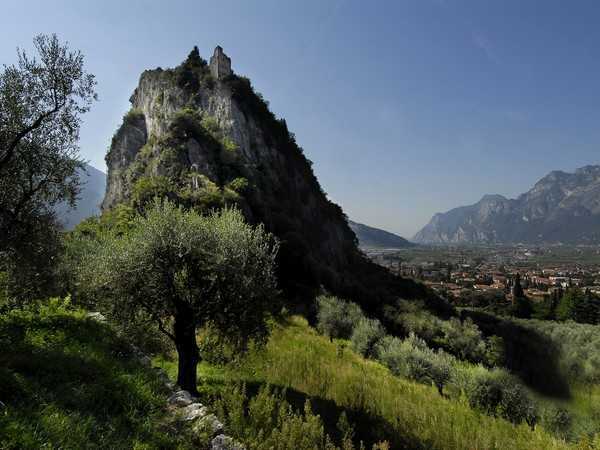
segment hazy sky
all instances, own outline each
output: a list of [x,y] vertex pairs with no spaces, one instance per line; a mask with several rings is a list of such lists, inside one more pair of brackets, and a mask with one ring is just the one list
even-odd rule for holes
[[324,190],[353,219],[411,237],[436,212],[475,202],[486,192],[514,196],[528,189],[539,178],[553,169],[570,170],[583,165],[600,163],[600,1],[490,0],[338,1],[209,1],[49,1],[2,1],[0,21],[0,63],[13,63],[16,47],[30,48],[33,35],[54,32],[84,52],[88,69],[97,76],[100,100],[83,120],[81,152],[95,166],[106,171],[103,158],[143,69],[176,66],[196,44],[206,60],[218,43],[232,59],[233,70],[251,78],[255,86],[268,99],[275,114],[284,117],[311,161]]

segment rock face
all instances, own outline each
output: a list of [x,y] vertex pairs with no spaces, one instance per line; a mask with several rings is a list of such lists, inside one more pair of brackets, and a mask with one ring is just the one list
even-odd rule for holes
[[477,204],[456,208],[445,213],[437,213],[426,226],[414,236],[414,241],[422,243],[496,243],[500,244],[517,243],[552,243],[595,244],[600,243],[600,166],[587,166],[576,170],[573,174],[555,170],[537,182],[532,189],[515,199],[507,199],[499,195],[486,195]]
[[385,248],[390,249],[414,247],[412,246],[416,245],[397,235],[387,231],[351,221],[349,221],[349,226],[358,238],[359,246],[366,249],[370,248],[374,249],[377,248],[381,249]]
[[[287,297],[311,295],[322,286],[333,292],[353,298],[360,295],[362,304],[374,300],[381,301],[382,286],[390,280],[379,279],[380,289],[375,293],[363,279],[388,275],[366,260],[358,250],[356,239],[341,208],[327,199],[312,170],[311,162],[306,159],[284,120],[275,118],[260,95],[254,92],[248,79],[234,75],[229,58],[217,46],[209,66],[200,56],[195,47],[184,63],[174,69],[144,71],[131,98],[132,108],[115,134],[107,156],[108,180],[102,209],[107,210],[120,203],[139,204],[152,193],[170,197],[188,206],[214,207],[234,202],[252,223],[262,223],[281,240],[278,268],[280,282]],[[393,294],[407,297],[422,296],[424,288],[406,280],[393,280],[393,288],[402,290]]]

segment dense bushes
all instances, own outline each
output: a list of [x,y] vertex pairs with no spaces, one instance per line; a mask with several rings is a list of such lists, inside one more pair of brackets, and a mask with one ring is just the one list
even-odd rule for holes
[[556,346],[556,350],[560,357],[558,362],[561,372],[573,382],[589,385],[597,384],[600,380],[600,327],[587,324],[580,324],[570,321],[563,323],[550,321],[534,320],[525,321],[521,320],[514,320],[516,324],[540,334],[548,339]]
[[323,334],[332,338],[338,338],[349,339],[355,326],[362,317],[362,312],[356,304],[342,300],[329,296],[321,296],[317,299],[318,307],[317,317],[318,323],[318,330]]
[[375,346],[385,335],[385,330],[379,321],[375,319],[363,318],[359,320],[354,329],[351,336],[351,341],[353,349],[358,353],[366,357],[371,357],[375,356]]
[[394,306],[385,307],[384,314],[387,320],[394,324],[398,331],[407,334],[413,333],[424,340],[430,346],[434,348],[441,348],[461,359],[467,360],[474,363],[483,363],[489,366],[502,365],[502,339],[496,336],[493,340],[486,341],[479,329],[469,317],[464,320],[453,318],[443,320],[424,310],[422,304],[401,300]]
[[[353,349],[365,357],[374,358],[390,369],[393,374],[422,383],[435,385],[440,395],[445,395],[444,388],[452,383],[456,395],[466,395],[471,405],[491,415],[502,417],[514,423],[526,422],[533,425],[537,417],[536,408],[527,391],[515,378],[502,369],[489,370],[480,364],[474,367],[459,361],[463,360],[479,362],[500,361],[503,357],[503,340],[496,336],[486,342],[477,326],[469,319],[462,321],[455,318],[445,321],[438,319],[412,305],[400,305],[401,314],[396,319],[410,334],[404,339],[388,335],[379,321],[365,317],[357,306],[335,297],[320,297],[317,328],[322,330],[343,329],[343,333],[331,334],[340,337],[349,336]],[[438,346],[437,350],[429,347],[430,343]],[[352,311],[352,319],[348,316],[347,311]]]
[[473,406],[491,415],[498,415],[514,423],[520,423],[524,421],[533,426],[537,420],[537,414],[535,405],[523,386],[517,382],[514,378],[502,370],[496,369],[495,370],[482,372],[477,375],[472,382],[468,393],[469,403]]
[[451,380],[453,368],[451,364],[455,362],[451,356],[441,350],[435,351],[429,348],[423,340],[412,334],[404,341],[396,337],[387,336],[380,340],[376,347],[376,356],[378,360],[390,369],[392,373],[423,383],[435,384],[439,393],[443,395],[443,388]]

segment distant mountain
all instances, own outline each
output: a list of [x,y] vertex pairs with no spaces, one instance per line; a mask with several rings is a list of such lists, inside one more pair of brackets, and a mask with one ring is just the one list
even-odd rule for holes
[[348,221],[351,228],[358,238],[360,247],[365,248],[405,248],[416,245],[397,235],[390,232],[351,221]]
[[66,229],[72,229],[80,222],[89,217],[100,214],[100,205],[104,197],[106,189],[106,174],[90,165],[86,164],[85,169],[79,172],[82,186],[78,201],[75,208],[70,208],[65,204],[61,204],[57,206],[56,211],[59,219]]
[[584,166],[573,173],[553,171],[537,182],[532,189],[515,199],[508,199],[500,195],[486,195],[476,204],[456,208],[444,213],[435,214],[429,223],[414,236],[413,241],[420,243],[467,243],[471,244],[486,243],[549,243],[596,244],[600,243],[600,166]]

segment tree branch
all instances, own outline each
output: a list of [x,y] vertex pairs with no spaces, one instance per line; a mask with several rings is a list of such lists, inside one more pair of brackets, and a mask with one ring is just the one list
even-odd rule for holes
[[36,129],[40,127],[44,120],[56,113],[64,106],[64,102],[61,104],[55,103],[55,107],[51,110],[47,111],[43,113],[30,125],[25,128],[19,132],[9,144],[5,154],[0,160],[0,171],[7,164],[14,154],[16,148],[22,139],[30,133]]

